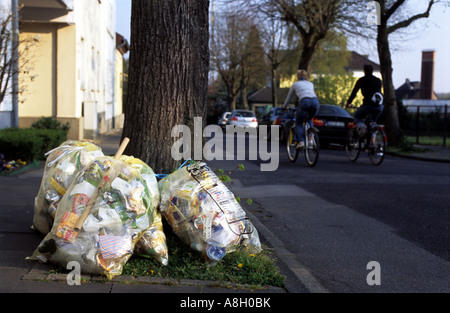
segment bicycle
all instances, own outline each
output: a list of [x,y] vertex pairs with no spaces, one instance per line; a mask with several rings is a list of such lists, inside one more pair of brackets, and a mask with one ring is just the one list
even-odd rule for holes
[[297,160],[298,154],[300,150],[304,151],[305,158],[307,165],[311,167],[315,166],[318,160],[319,154],[319,140],[318,133],[319,131],[308,123],[309,119],[309,113],[307,118],[303,124],[303,127],[306,138],[304,147],[300,149],[297,149],[297,142],[294,140],[295,136],[295,118],[292,118],[286,122],[286,126],[289,130],[287,141],[287,153],[289,160],[293,163]]
[[358,133],[356,125],[352,125],[348,132],[345,148],[348,159],[352,162],[356,162],[359,156],[361,151],[366,151],[370,160],[373,165],[378,166],[383,162],[385,154],[387,142],[387,138],[384,130],[386,126],[382,125],[379,125],[371,119],[373,118],[369,113],[369,117],[365,121],[367,129],[366,133],[361,137]]

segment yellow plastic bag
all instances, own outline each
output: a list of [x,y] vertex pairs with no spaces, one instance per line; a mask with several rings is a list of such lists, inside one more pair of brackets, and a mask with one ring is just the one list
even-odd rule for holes
[[205,163],[195,163],[179,169],[161,180],[159,184],[161,195],[160,209],[163,216],[171,226],[175,234],[185,243],[195,250],[200,252],[213,263],[222,259],[225,255],[238,249],[247,249],[252,253],[257,253],[261,251],[261,246],[257,230],[246,216],[245,212],[235,198],[233,194],[208,167]]
[[55,214],[61,199],[72,182],[75,176],[83,167],[96,158],[103,156],[101,148],[88,142],[69,140],[64,142],[58,147],[48,152],[43,176],[38,194],[35,199],[33,223],[33,227],[40,232],[44,234],[48,233],[52,227]]
[[78,262],[82,273],[103,274],[110,279],[121,274],[124,265],[132,254],[136,244],[144,235],[154,221],[154,211],[158,204],[154,202],[159,198],[152,194],[141,171],[122,159],[114,159],[110,157],[100,157],[90,163],[78,173],[60,201],[52,229],[47,235],[35,251],[31,259],[50,262],[65,268],[69,262],[74,261]]

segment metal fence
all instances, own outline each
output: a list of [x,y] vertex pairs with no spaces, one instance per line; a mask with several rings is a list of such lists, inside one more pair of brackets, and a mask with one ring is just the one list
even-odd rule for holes
[[404,110],[400,114],[400,119],[401,127],[405,135],[415,137],[415,144],[426,144],[446,146],[448,144],[447,140],[449,128],[448,104],[443,105],[404,105]]

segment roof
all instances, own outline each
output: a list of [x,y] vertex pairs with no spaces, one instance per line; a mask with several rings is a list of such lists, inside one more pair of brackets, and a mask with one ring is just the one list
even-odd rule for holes
[[[420,82],[418,81],[414,81],[412,82],[408,79],[406,79],[405,83],[395,90],[395,94],[396,98],[400,100],[403,99],[420,99]],[[438,99],[438,98],[435,92],[433,92],[433,98],[434,100]]]
[[127,40],[121,35],[118,33],[116,33],[116,49],[118,49],[122,55],[126,54],[130,49],[130,47]]
[[[250,95],[248,98],[248,102],[255,103],[259,103],[272,104],[272,88],[270,87],[263,87]],[[290,88],[277,88],[277,99],[278,105],[282,105],[284,102],[286,98]],[[295,97],[292,97],[291,103],[295,104],[297,100],[297,96],[293,96]]]
[[380,65],[372,61],[368,58],[368,55],[361,55],[354,51],[351,51],[351,55],[350,57],[349,64],[346,68],[346,70],[351,71],[363,71],[363,67],[367,64],[372,65],[375,72],[380,72]]

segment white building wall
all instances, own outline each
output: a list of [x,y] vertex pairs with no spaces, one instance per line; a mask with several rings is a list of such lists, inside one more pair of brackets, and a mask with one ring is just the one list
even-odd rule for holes
[[95,1],[91,0],[78,0],[73,2],[75,15],[75,21],[77,32],[77,49],[78,79],[77,92],[81,100],[78,105],[80,114],[84,112],[85,128],[85,133],[86,137],[91,137],[110,128],[111,120],[113,116],[114,82],[115,25],[115,20],[116,0],[110,0]]
[[[0,104],[0,129],[11,126],[12,104],[12,97],[9,92],[5,96],[5,97],[1,103]],[[0,19],[3,20],[3,17],[10,13],[11,4],[11,0],[0,0]],[[1,61],[0,62],[0,66],[2,66]],[[9,90],[11,89],[9,86]],[[8,85],[11,86],[11,84]]]

